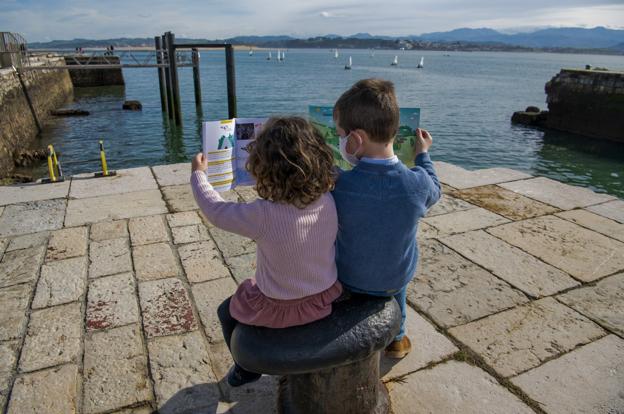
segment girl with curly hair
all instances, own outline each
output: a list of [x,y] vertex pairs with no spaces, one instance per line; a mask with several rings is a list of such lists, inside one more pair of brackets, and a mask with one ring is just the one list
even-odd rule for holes
[[[332,309],[332,302],[342,294],[342,285],[338,282],[335,261],[335,242],[338,226],[336,208],[330,191],[334,188],[333,153],[320,134],[307,120],[299,117],[276,117],[268,120],[256,140],[249,144],[248,171],[254,176],[259,199],[247,204],[224,201],[208,182],[206,175],[207,161],[201,153],[193,159],[191,183],[196,201],[208,220],[217,227],[255,240],[257,244],[256,276],[241,283],[236,292],[219,306],[218,313],[226,343],[229,347],[232,333],[237,323],[274,328],[282,328],[306,324],[328,316]],[[261,374],[247,371],[235,363],[228,373],[228,383],[233,387],[260,379]]]

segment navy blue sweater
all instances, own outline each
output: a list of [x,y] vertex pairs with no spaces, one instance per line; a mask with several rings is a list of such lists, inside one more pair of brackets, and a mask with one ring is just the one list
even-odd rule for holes
[[416,167],[409,169],[401,162],[391,165],[383,165],[364,162],[359,162],[352,170],[340,172],[333,194],[337,209],[339,226],[336,244],[336,260],[339,280],[349,286],[363,290],[383,292],[402,288],[412,279],[416,268],[418,253],[416,234],[419,219],[424,216],[428,208],[437,202],[440,197],[440,185],[428,153],[422,153],[417,156],[415,161]]

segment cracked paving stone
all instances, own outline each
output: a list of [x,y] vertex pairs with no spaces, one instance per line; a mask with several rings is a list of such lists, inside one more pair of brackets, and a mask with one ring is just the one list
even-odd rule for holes
[[471,209],[430,217],[422,219],[423,222],[433,226],[439,231],[439,234],[453,234],[495,226],[509,222],[509,220],[503,217],[482,208],[476,207]]
[[103,222],[95,223],[91,226],[90,236],[91,240],[99,242],[106,240],[122,238],[128,238],[127,220],[117,220],[115,221],[107,221]]
[[460,199],[446,194],[442,194],[440,200],[429,209],[426,214],[427,217],[431,217],[439,215],[452,213],[457,211],[461,211],[471,209],[476,207]]
[[179,270],[177,261],[170,245],[166,243],[158,243],[154,244],[137,246],[133,247],[133,255],[137,279],[140,281],[155,280],[179,275]]
[[191,288],[204,329],[210,343],[215,343],[223,341],[223,336],[220,323],[217,314],[217,308],[224,300],[233,295],[236,290],[237,286],[231,278],[224,278],[202,283],[194,284]]
[[196,210],[198,208],[191,190],[190,184],[184,184],[173,186],[163,187],[161,190],[165,200],[170,209],[171,212],[175,213]]
[[139,283],[140,304],[142,310],[145,334],[149,338],[160,336],[182,333],[196,330],[198,327],[189,298],[188,293],[180,280],[173,278]]
[[125,273],[117,275],[104,277],[92,280],[89,287],[87,308],[86,311],[86,325],[88,330],[95,330],[111,328],[139,322],[139,312],[135,290],[135,282],[132,273]]
[[7,206],[0,218],[0,237],[12,236],[17,235],[59,229],[63,227],[63,220],[65,215],[66,203],[66,199],[56,199],[21,203]]
[[2,304],[2,312],[0,312],[0,340],[3,341],[21,338],[26,327],[27,319],[26,313],[28,309],[29,301],[33,286],[28,284],[22,284],[0,289],[0,304]]
[[164,220],[164,216],[160,215],[155,216],[141,217],[130,219],[128,224],[132,245],[133,246],[162,242],[168,242],[169,238]]
[[224,264],[220,254],[211,240],[187,244],[178,248],[178,252],[187,277],[190,283],[195,283],[202,282],[231,276],[228,270]]
[[20,341],[15,340],[13,341],[0,342],[0,411],[3,412],[12,379],[12,375],[17,359],[17,353],[21,344]]
[[0,288],[7,287],[18,284],[27,283],[32,283],[36,281],[39,273],[39,267],[42,263],[45,252],[45,245],[37,247],[13,251],[5,253],[0,264]]
[[256,267],[256,253],[250,253],[238,256],[225,258],[227,263],[237,284],[241,284],[244,280],[255,277]]
[[577,209],[556,214],[556,216],[565,219],[574,223],[610,237],[620,241],[624,243],[624,225],[615,221],[583,209]]
[[130,250],[127,239],[124,238],[120,239],[105,240],[101,242],[92,242],[90,246],[90,260],[89,277],[92,278],[113,274],[122,273],[132,271],[132,264]]
[[241,255],[247,253],[254,253],[256,249],[256,243],[252,240],[236,234],[228,232],[218,228],[214,227],[209,230],[220,251],[222,252],[225,258]]
[[42,232],[23,235],[12,238],[6,249],[6,252],[17,250],[25,249],[45,245],[48,240],[50,232],[46,231]]
[[207,240],[211,239],[205,226],[201,224],[198,225],[193,225],[189,226],[177,227],[172,228],[172,232],[174,244],[183,244]]
[[55,261],[43,265],[41,269],[41,275],[38,282],[34,299],[31,308],[36,309],[63,304],[79,300],[85,292],[87,276],[87,258],[87,256]]
[[78,227],[74,228],[68,228],[52,232],[48,245],[46,257],[46,261],[60,260],[80,256],[85,256],[87,253],[88,240],[87,231],[88,231],[87,227]]
[[595,205],[587,208],[589,210],[595,213],[613,220],[624,224],[624,200],[614,200],[603,204]]
[[202,224],[201,219],[196,211],[189,211],[185,212],[176,213],[172,214],[168,214],[166,217],[170,228],[186,226],[194,225],[198,224]]

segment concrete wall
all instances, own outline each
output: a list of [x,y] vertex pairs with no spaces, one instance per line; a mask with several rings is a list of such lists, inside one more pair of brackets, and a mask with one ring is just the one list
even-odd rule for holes
[[549,111],[546,123],[546,127],[580,134],[592,137],[624,142],[624,73],[593,70],[576,70],[562,69],[560,73],[551,79],[545,86]]
[[[14,166],[13,158],[16,152],[31,146],[38,133],[33,114],[28,104],[17,74],[11,69],[0,69],[0,177],[5,176],[13,170]],[[32,102],[36,115],[42,125],[49,116],[49,111],[62,105],[73,96],[73,87],[67,70],[33,70],[23,72],[22,76]],[[59,65],[63,63],[62,58],[53,58],[41,57],[33,64],[41,64],[45,63]]]
[[[91,87],[98,86],[125,85],[122,69],[78,69],[74,70],[70,69],[69,71],[74,87]],[[82,64],[96,65],[113,64],[119,64],[119,56],[94,56],[73,56],[65,58],[67,65],[77,65],[77,60]]]

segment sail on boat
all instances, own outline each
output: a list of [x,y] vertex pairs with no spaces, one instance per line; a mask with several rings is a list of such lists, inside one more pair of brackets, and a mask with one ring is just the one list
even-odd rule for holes
[[267,60],[271,60],[272,58],[271,51],[268,52]]
[[344,69],[346,70],[350,70],[352,66],[352,58],[350,55],[348,61],[347,65],[345,65]]
[[338,59],[339,55],[338,51],[336,48],[334,51],[334,58],[337,59]]
[[277,61],[281,61],[281,52],[279,48],[277,51]]
[[395,55],[393,62],[390,64],[393,66],[397,66],[398,64],[398,56]]
[[375,54],[374,50],[371,50],[370,56],[371,58],[375,56]]
[[252,56],[253,55],[253,51],[251,47],[249,50],[249,56]]
[[420,61],[417,66],[417,68],[424,68],[424,57],[421,57]]

